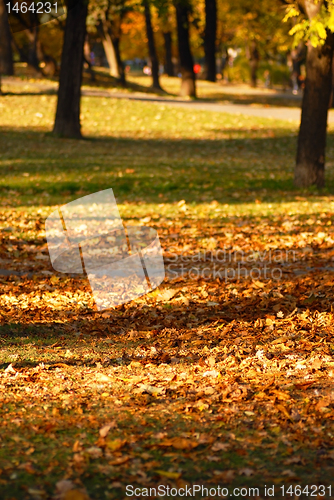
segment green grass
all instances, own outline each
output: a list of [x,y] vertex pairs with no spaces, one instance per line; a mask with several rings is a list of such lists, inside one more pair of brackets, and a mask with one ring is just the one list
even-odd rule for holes
[[[220,203],[245,204],[256,200],[271,202],[290,200],[301,194],[294,189],[292,182],[297,129],[295,124],[251,117],[245,117],[209,112],[172,108],[158,104],[92,97],[83,97],[82,118],[84,141],[59,140],[48,135],[52,128],[56,97],[51,96],[5,96],[1,98],[1,170],[0,187],[4,204],[18,205],[33,204],[39,205],[65,203],[74,197],[112,186],[119,202],[172,203],[183,199],[189,203],[209,203],[214,200]],[[324,194],[333,192],[333,170],[330,166],[327,173],[327,187]],[[333,138],[329,135],[328,158],[333,154]]]
[[[0,497],[7,500],[50,499],[55,492],[55,481],[67,477],[86,487],[93,500],[125,498],[125,484],[155,485],[167,480],[165,473],[181,474],[180,481],[243,486],[272,485],[307,483],[330,484],[334,472],[328,453],[332,423],[324,413],[309,410],[315,389],[291,390],[293,403],[303,417],[303,426],[288,419],[271,403],[276,398],[267,391],[266,400],[255,398],[274,379],[272,374],[241,370],[238,363],[264,348],[276,354],[278,364],[292,342],[306,360],[312,354],[297,343],[300,337],[314,335],[312,351],[334,353],[331,332],[331,316],[328,293],[333,280],[317,271],[306,278],[285,274],[283,283],[265,283],[263,290],[251,282],[165,282],[162,288],[175,285],[180,295],[166,304],[156,303],[154,292],[142,300],[115,309],[108,318],[94,310],[85,279],[43,274],[49,263],[35,260],[45,252],[43,221],[53,206],[102,189],[113,188],[123,219],[158,226],[165,253],[175,244],[181,253],[209,248],[213,238],[229,248],[261,251],[267,244],[274,248],[293,248],[300,252],[297,264],[315,266],[331,257],[330,237],[334,208],[333,163],[328,162],[326,190],[296,190],[292,184],[297,130],[295,123],[168,107],[152,103],[84,96],[82,103],[83,141],[57,139],[51,136],[56,100],[54,95],[19,95],[0,96],[0,150],[1,258],[11,259],[13,266],[37,262],[31,277],[0,277],[2,291],[0,317],[1,422],[3,431],[0,443]],[[249,386],[249,398],[216,402],[201,394],[216,383],[203,375],[211,369],[210,356],[217,356],[219,394],[231,385]],[[109,431],[108,439],[127,439],[121,451],[108,452],[108,444],[99,442],[99,428],[114,419],[117,425]],[[192,451],[161,447],[162,435],[169,438],[181,436],[201,442]],[[135,392],[139,381],[148,384],[160,384],[167,390],[164,397]],[[330,363],[314,374],[316,391],[330,390],[331,380],[324,382]],[[270,346],[270,342],[296,326],[297,333],[287,346]],[[153,350],[181,358],[179,363],[171,364],[156,360]],[[275,318],[279,309],[291,313],[297,302],[300,313],[296,320]],[[285,391],[288,375],[273,368],[277,389]],[[228,445],[228,450],[212,451],[210,438]],[[97,460],[86,451],[95,446],[103,447],[103,456]],[[334,157],[333,129],[328,137],[328,159]],[[274,319],[272,331],[261,323],[268,315]],[[102,372],[111,378],[110,383],[99,383],[96,378]],[[18,374],[3,372],[11,362]],[[241,475],[244,468],[254,469],[254,476]],[[207,300],[220,301],[221,307],[207,306]],[[119,458],[127,460],[122,466],[115,463]],[[234,479],[225,474],[234,470]],[[188,306],[178,299],[189,299]],[[304,304],[313,292],[311,303]]]

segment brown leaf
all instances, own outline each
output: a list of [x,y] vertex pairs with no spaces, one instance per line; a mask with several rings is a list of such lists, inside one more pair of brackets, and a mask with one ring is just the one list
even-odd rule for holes
[[287,409],[284,405],[280,404],[276,404],[275,407],[281,411],[286,417],[287,418],[291,420],[291,417]]
[[275,395],[278,399],[285,400],[290,400],[293,398],[290,395],[290,394],[280,391],[272,389],[270,392],[270,393]]
[[294,386],[295,388],[303,390],[308,388],[316,382],[314,381],[307,381],[309,382],[299,383],[294,384]]
[[211,450],[215,452],[216,451],[225,451],[229,448],[229,444],[227,443],[215,442],[211,448]]
[[78,489],[74,489],[65,493],[65,494],[62,498],[62,500],[89,500],[89,499],[88,495],[84,492]]
[[112,379],[108,376],[103,373],[98,372],[98,373],[95,374],[95,377],[96,381],[103,383],[107,383],[112,381]]
[[155,471],[161,476],[166,477],[170,479],[179,479],[181,475],[181,473],[177,472],[166,471],[160,470]]
[[168,301],[175,296],[178,292],[178,290],[170,289],[166,289],[168,290],[165,290],[160,293],[159,294],[156,299],[159,302],[166,302]]
[[158,446],[163,447],[170,447],[170,446],[176,449],[183,450],[193,449],[199,445],[197,441],[186,438],[179,437],[175,437],[173,438],[164,440],[159,443],[158,442]]
[[121,465],[129,461],[133,457],[129,456],[124,456],[108,462],[110,464],[108,465],[112,465],[116,466]]
[[282,336],[272,341],[271,344],[274,345],[286,342],[288,339],[288,337],[286,336]]
[[100,437],[105,438],[107,435],[110,429],[116,427],[116,423],[117,422],[113,421],[109,423],[104,425],[101,429],[100,427],[99,433]]
[[283,462],[285,465],[296,464],[303,464],[304,462],[301,456],[299,455],[287,459]]
[[109,450],[114,452],[119,450],[126,444],[126,440],[124,439],[117,438],[113,440],[107,439],[106,441],[106,445]]
[[254,475],[254,470],[250,468],[245,467],[247,468],[243,468],[239,470],[239,475],[244,475],[248,477],[252,475]]

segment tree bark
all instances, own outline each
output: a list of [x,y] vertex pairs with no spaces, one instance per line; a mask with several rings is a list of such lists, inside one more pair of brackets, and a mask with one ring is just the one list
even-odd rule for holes
[[118,37],[112,37],[112,42],[115,54],[118,73],[119,75],[119,79],[122,86],[126,86],[125,71],[123,62],[121,58],[120,51],[120,38]]
[[27,56],[27,63],[32,67],[39,73],[42,74],[42,72],[39,66],[42,58],[42,52],[41,45],[39,39],[39,26],[34,26],[27,30],[26,31],[26,35],[30,43],[29,46]]
[[178,43],[180,64],[181,68],[182,80],[180,92],[180,96],[187,96],[196,97],[196,92],[195,75],[193,65],[194,67],[193,59],[190,47],[189,36],[189,20],[188,16],[189,10],[189,6],[182,0],[175,3],[177,24]]
[[306,187],[311,185],[315,185],[320,188],[324,186],[325,157],[327,122],[328,109],[330,98],[332,82],[332,63],[334,47],[334,34],[328,31],[325,45],[314,48],[310,44],[307,49],[306,68],[306,77],[304,94],[302,104],[302,113],[298,139],[297,155],[294,180],[297,187]]
[[108,29],[106,29],[105,22],[101,22],[99,26],[99,31],[101,35],[102,41],[103,46],[108,63],[109,67],[110,75],[116,78],[120,77],[117,64],[116,56],[111,36]]
[[217,5],[216,0],[205,0],[205,11],[206,21],[204,37],[205,66],[205,79],[209,81],[216,82],[216,51],[217,17]]
[[124,65],[121,58],[119,46],[120,40],[119,36],[115,36],[112,28],[111,21],[107,19],[102,20],[98,26],[98,30],[101,36],[104,49],[109,66],[111,76],[112,76],[120,80],[120,83],[124,86],[126,85]]
[[7,8],[5,5],[5,0],[0,0],[0,74],[12,75],[14,74],[13,57],[11,39],[11,33],[8,19]]
[[257,73],[259,62],[259,55],[255,41],[253,41],[250,46],[249,53],[250,74],[251,80],[251,86],[255,88],[257,85]]
[[165,72],[168,76],[173,77],[174,75],[174,67],[172,59],[172,35],[170,31],[166,31],[168,32],[163,32],[165,47]]
[[86,23],[88,2],[85,0],[69,0],[65,31],[60,73],[58,96],[57,108],[53,134],[63,137],[81,138],[80,115],[80,108],[81,86],[83,66],[83,51],[86,32]]
[[144,11],[148,43],[149,55],[151,61],[152,81],[153,79],[152,86],[154,89],[161,90],[159,78],[159,63],[156,51],[154,36],[152,25],[150,7],[149,0],[143,0]]

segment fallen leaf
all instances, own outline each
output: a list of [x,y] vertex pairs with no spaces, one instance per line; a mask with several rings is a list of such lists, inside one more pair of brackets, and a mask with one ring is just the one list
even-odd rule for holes
[[94,446],[85,450],[90,456],[91,458],[96,459],[100,458],[103,455],[102,450],[101,448]]
[[211,450],[215,452],[216,451],[225,451],[229,448],[229,444],[227,443],[215,442],[211,448]]
[[271,342],[272,345],[283,343],[287,341],[288,339],[288,337],[286,336],[282,336],[276,339]]
[[163,388],[156,387],[146,384],[141,384],[139,385],[139,389],[141,392],[145,392],[152,395],[155,395],[163,393],[166,390]]
[[168,471],[157,470],[156,472],[161,476],[166,477],[170,479],[179,479],[181,475],[181,473]]
[[303,460],[301,456],[299,455],[287,459],[283,462],[285,465],[296,464],[302,464],[303,462]]
[[239,475],[244,475],[248,477],[252,475],[254,475],[254,470],[250,468],[246,468],[248,467],[241,469],[239,471]]
[[178,293],[178,291],[173,289],[167,289],[160,293],[159,294],[156,298],[157,301],[160,302],[166,302],[168,301]]
[[12,364],[9,364],[5,370],[3,371],[6,373],[10,373],[15,374],[18,372],[13,368]]
[[280,404],[277,404],[276,407],[278,409],[287,417],[285,418],[291,419],[291,417],[287,409],[284,405]]
[[106,382],[111,382],[112,380],[111,378],[103,373],[98,372],[98,373],[95,374],[95,377],[96,381],[103,383],[103,382],[108,383]]
[[78,489],[72,489],[74,490],[67,491],[61,500],[89,500],[89,499],[88,495],[84,492]]
[[101,429],[100,427],[99,433],[100,437],[105,438],[107,435],[110,429],[114,428],[116,425],[116,423],[114,421],[107,424],[105,424]]
[[172,448],[183,450],[192,449],[198,446],[199,444],[198,442],[190,439],[180,437],[177,437],[173,438],[164,440],[159,443],[158,442],[158,446],[163,447],[174,447]]
[[124,439],[117,438],[113,440],[106,440],[106,445],[109,450],[114,452],[119,450],[126,444],[126,440]]
[[285,400],[290,400],[293,398],[290,395],[284,392],[273,389],[270,392],[270,393],[275,395],[278,399]]
[[124,456],[108,462],[110,466],[111,465],[116,466],[121,465],[129,461],[133,457],[129,456]]

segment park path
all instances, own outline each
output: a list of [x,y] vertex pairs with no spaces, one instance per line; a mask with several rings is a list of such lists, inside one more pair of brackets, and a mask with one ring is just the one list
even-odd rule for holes
[[[296,107],[288,107],[271,105],[251,104],[241,104],[213,102],[199,99],[195,101],[167,96],[161,96],[153,94],[140,92],[122,92],[105,89],[91,89],[83,88],[82,93],[83,96],[101,97],[117,99],[124,99],[161,104],[169,106],[180,107],[196,110],[200,110],[233,114],[245,116],[252,116],[277,120],[300,121],[301,113],[300,105],[301,101],[300,96],[287,95],[296,99]],[[53,93],[57,92],[57,83],[51,82],[47,84],[38,82],[25,82],[15,81],[14,86],[26,87],[47,93]],[[241,94],[250,95],[254,94],[254,89],[250,90],[243,88],[232,88],[223,90],[231,95],[236,94]],[[334,109],[329,111],[328,120],[329,123],[334,123]],[[2,82],[10,87],[12,79],[4,77]],[[267,92],[256,89],[256,95],[264,95],[268,96]],[[273,102],[275,101],[274,97],[288,97],[284,93],[273,96]]]
[[[300,121],[301,115],[301,110],[298,106],[297,108],[256,104],[240,104],[212,102],[205,101],[200,99],[195,101],[178,98],[171,98],[167,96],[158,96],[150,94],[136,93],[130,93],[114,92],[106,90],[95,90],[91,89],[82,91],[82,95],[87,96],[96,96],[143,101],[148,101],[154,103],[172,106],[176,106],[191,109],[218,112],[248,116],[252,116],[272,119],[277,120]],[[328,122],[334,123],[334,110],[329,110]],[[296,106],[300,103],[296,100]]]

